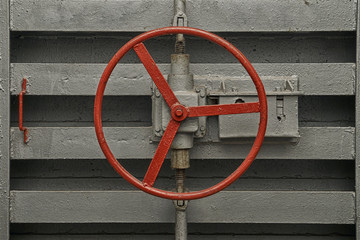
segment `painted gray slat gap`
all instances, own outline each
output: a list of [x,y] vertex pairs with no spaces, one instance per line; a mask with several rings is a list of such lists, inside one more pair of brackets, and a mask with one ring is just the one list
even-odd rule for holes
[[[340,160],[336,161],[320,160],[305,160],[272,159],[264,160],[254,161],[249,169],[242,175],[241,179],[276,179],[299,180],[304,179],[315,180],[340,179],[355,180],[354,161],[344,161]],[[47,159],[30,161],[26,160],[11,161],[13,171],[11,175],[12,179],[20,179],[25,180],[30,179],[47,180],[63,178],[72,179],[86,179],[90,178],[101,179],[121,178],[111,167],[105,159],[79,159],[75,161],[72,159],[53,160]],[[187,177],[194,179],[194,178],[207,179],[215,177],[222,177],[226,176],[237,167],[239,163],[237,159],[224,161],[220,159],[201,159],[195,160],[191,159],[191,166],[186,173]],[[134,176],[142,177],[149,164],[149,159],[121,159],[121,163],[129,169]],[[174,172],[168,165],[164,165],[160,173],[161,177],[169,179],[174,176]],[[222,166],[215,168],[213,166]]]
[[0,3],[0,239],[9,239],[9,207],[10,181],[9,177],[10,173],[10,135],[9,137],[10,129],[10,53],[9,55],[10,47],[9,14],[9,0],[1,0]]
[[[241,51],[251,62],[260,63],[356,63],[355,42],[356,38],[354,32],[312,33],[240,33],[223,33],[219,34]],[[17,32],[12,34],[11,63],[107,63],[117,50],[138,33],[65,33],[61,35],[57,33],[47,33]],[[191,56],[191,63],[239,63],[232,55],[219,46],[206,40],[194,37],[186,37],[186,50]],[[174,36],[159,37],[144,43],[157,63],[169,63],[171,55],[174,51]],[[129,51],[120,62],[125,63],[141,63],[134,51]]]
[[357,12],[357,19],[356,46],[357,44],[356,53],[356,80],[355,113],[356,124],[355,127],[356,128],[355,133],[355,137],[356,146],[355,150],[356,154],[355,163],[355,181],[356,203],[356,239],[359,240],[360,238],[360,221],[359,223],[360,215],[360,46],[360,8],[360,4],[358,1],[357,7],[358,11]]
[[[29,128],[29,135],[31,138],[28,144],[23,144],[23,136],[17,128],[11,128],[11,159],[91,159],[104,158],[97,141],[95,134],[94,128],[90,127],[78,128],[48,128],[37,127],[35,128]],[[263,144],[257,159],[319,159],[350,160],[354,160],[354,128],[350,127],[305,127],[299,129],[301,137],[297,144]],[[152,134],[152,127],[132,127],[127,128],[104,128],[105,137],[115,156],[120,159],[151,159],[153,156],[158,144],[150,143],[150,137]],[[191,159],[237,159],[246,157],[251,145],[246,144],[198,143],[190,151],[191,155]]]
[[[260,191],[224,191],[207,198],[191,201],[188,210],[188,223],[290,223],[299,224],[303,223],[310,224],[354,224],[355,218],[355,206],[354,192],[332,192]],[[53,223],[138,223],[164,223],[173,222],[173,205],[172,201],[155,197],[139,191],[99,191],[91,192],[81,191],[77,192],[33,191],[11,191],[11,223],[42,223],[46,222]]]
[[[93,127],[93,118],[94,96],[53,96],[49,95],[45,96],[25,96],[24,109],[24,124],[28,127]],[[300,127],[338,127],[355,126],[355,101],[353,96],[301,96],[299,99],[298,119]],[[150,96],[108,96],[104,98],[102,113],[104,127],[147,127],[152,125],[152,104]],[[11,125],[14,127],[18,126],[18,96],[13,96],[13,101],[11,101]],[[211,128],[217,129],[218,125],[216,117],[208,121],[209,130]],[[213,135],[218,134],[217,131]]]
[[[201,233],[208,236],[213,235],[254,235],[259,234],[269,236],[288,236],[292,235],[301,236],[354,236],[354,229],[352,225],[318,224],[240,224],[229,224],[225,223],[221,224],[203,223],[201,224],[189,224],[189,234],[197,234]],[[72,234],[77,235],[97,235],[108,234],[106,236],[124,234],[124,235],[145,234],[169,234],[173,235],[173,223],[140,223],[136,224],[130,223],[112,223],[108,224],[98,223],[63,224],[31,224],[22,223],[18,224],[14,224],[12,230],[12,235],[30,232],[35,235],[57,234],[60,235]]]
[[[187,12],[190,26],[207,30],[220,32],[273,31],[285,32],[306,31],[355,31],[356,23],[356,1],[320,0],[293,1],[273,0],[216,0],[207,1],[187,0]],[[106,0],[77,1],[65,0],[48,1],[44,0],[13,0],[11,7],[11,30],[16,31],[134,31],[140,32],[171,25],[173,14],[173,4],[167,0],[126,1]]]
[[[173,238],[173,235],[157,235],[151,234],[153,235],[12,235],[11,238],[13,240],[123,240],[162,240],[168,240]],[[189,234],[189,238],[193,240],[216,240],[220,239],[225,240],[233,240],[237,239],[242,240],[260,240],[258,239],[267,240],[304,240],[302,239],[311,240],[353,240],[353,236],[313,236],[309,235],[305,236],[283,235],[268,236],[266,235],[230,235],[206,235],[202,236]]]
[[[21,81],[23,77],[27,77],[30,82],[27,95],[95,95],[98,83],[106,64],[74,64],[24,63],[11,64],[11,94],[16,95],[21,88]],[[354,95],[355,69],[355,64],[349,63],[330,64],[320,63],[303,63],[255,64],[254,65],[260,76],[288,76],[297,75],[299,79],[299,88],[306,95]],[[105,94],[110,95],[151,95],[151,91],[150,87],[152,83],[150,78],[142,64],[119,64],[115,69],[109,81]],[[195,84],[204,84],[204,77],[196,77],[196,75],[216,77],[217,76],[228,76],[235,77],[248,75],[245,71],[239,64],[191,64],[191,70],[195,75]],[[169,65],[165,64],[157,64],[164,75],[169,72]],[[208,86],[213,89],[218,89],[221,81],[217,80]]]

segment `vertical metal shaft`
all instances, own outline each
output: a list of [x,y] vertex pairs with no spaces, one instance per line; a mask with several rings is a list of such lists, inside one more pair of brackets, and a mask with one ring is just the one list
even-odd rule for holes
[[[184,182],[185,178],[185,169],[190,168],[189,157],[189,150],[185,148],[186,149],[172,149],[171,163],[172,167],[176,171],[175,175],[176,181],[176,191],[180,193],[185,192]],[[188,201],[180,200],[175,200],[174,203],[176,211],[175,216],[175,240],[187,240],[187,225],[186,210]],[[185,13],[186,9],[186,0],[174,0],[174,26],[187,26],[187,21]],[[172,58],[172,74],[174,75],[179,74],[184,75],[188,75],[188,58],[184,55],[178,55],[178,58],[174,55]],[[183,34],[176,34],[175,50],[175,54],[185,54],[185,39]],[[172,82],[175,88],[179,87],[181,91],[192,89],[193,85],[192,79],[190,77],[183,87],[184,82],[182,80],[179,85],[177,81],[168,81]],[[181,134],[187,137],[187,134]],[[181,137],[178,133],[178,138]],[[174,60],[179,60],[179,62]],[[180,62],[185,60],[185,62]],[[191,85],[190,87],[186,85]]]
[[175,16],[179,11],[181,11],[185,13],[186,5],[186,1],[184,0],[174,0],[174,12]]
[[[190,168],[189,157],[189,149],[173,149],[171,156],[171,165],[174,170],[175,168],[176,190],[177,192],[181,193],[185,192],[185,169]],[[188,201],[180,200],[175,200],[174,203],[176,212],[175,215],[175,240],[187,240],[187,223],[186,210]]]
[[175,225],[175,240],[187,240],[187,226],[186,211],[184,210],[176,210]]
[[176,35],[175,52],[177,54],[184,54],[185,52],[185,39],[183,34],[178,34]]
[[[174,14],[176,19],[177,17],[176,23],[173,23],[177,26],[184,26],[186,25],[184,16],[185,18],[186,5],[185,0],[174,0]],[[177,54],[181,54],[185,53],[185,39],[183,34],[178,34],[176,35],[175,52]]]
[[[175,240],[186,240],[187,238],[187,227],[186,206],[187,202],[182,200],[179,200],[175,201],[176,208],[175,223]],[[184,191],[185,169],[176,169],[176,184],[177,192],[184,192]]]
[[176,179],[176,184],[177,192],[182,193],[184,192],[184,187],[185,173],[185,169],[176,169],[175,177]]

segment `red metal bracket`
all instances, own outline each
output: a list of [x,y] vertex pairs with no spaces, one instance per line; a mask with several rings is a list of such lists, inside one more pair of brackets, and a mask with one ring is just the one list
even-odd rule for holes
[[24,131],[24,143],[26,143],[28,142],[28,138],[27,133],[28,135],[28,129],[25,127],[23,127],[23,96],[26,92],[26,87],[27,79],[25,78],[23,78],[22,86],[22,90],[19,95],[19,127],[20,131]]

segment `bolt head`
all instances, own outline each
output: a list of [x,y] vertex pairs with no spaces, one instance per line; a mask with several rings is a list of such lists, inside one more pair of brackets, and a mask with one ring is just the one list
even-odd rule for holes
[[186,107],[180,104],[176,104],[178,105],[172,106],[171,111],[171,115],[173,119],[180,122],[186,119],[188,114],[188,111]]
[[181,117],[183,115],[183,111],[181,109],[177,109],[175,112],[175,115],[179,117]]

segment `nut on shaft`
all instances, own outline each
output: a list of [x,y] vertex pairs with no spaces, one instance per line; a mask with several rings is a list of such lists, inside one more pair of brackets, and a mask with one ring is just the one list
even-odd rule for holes
[[185,52],[185,39],[183,34],[177,34],[176,36],[175,49],[175,53],[178,54],[184,54]]
[[171,168],[176,169],[186,169],[190,167],[189,149],[172,149],[171,156]]

